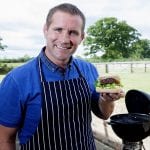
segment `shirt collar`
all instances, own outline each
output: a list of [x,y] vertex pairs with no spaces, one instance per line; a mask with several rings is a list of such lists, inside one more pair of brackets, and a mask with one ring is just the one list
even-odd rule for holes
[[[62,68],[61,68],[55,64],[50,60],[49,59],[45,54],[45,52],[44,52],[46,47],[43,47],[39,55],[40,58],[45,65],[53,72],[57,70],[60,70],[58,71],[62,72]],[[73,63],[73,57],[71,57],[66,69],[71,67]],[[63,70],[64,72],[64,69]]]

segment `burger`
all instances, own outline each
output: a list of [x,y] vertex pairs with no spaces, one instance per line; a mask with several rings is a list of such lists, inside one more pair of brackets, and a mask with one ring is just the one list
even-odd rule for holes
[[124,97],[124,96],[123,92],[124,94],[122,87],[124,86],[121,84],[121,80],[119,76],[117,75],[110,75],[108,76],[109,75],[100,77],[97,83],[97,86],[98,88],[101,93],[122,93],[122,97]]

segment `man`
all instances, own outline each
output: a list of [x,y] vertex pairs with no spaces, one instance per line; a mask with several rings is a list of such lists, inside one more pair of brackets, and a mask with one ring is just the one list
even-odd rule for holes
[[43,30],[46,41],[46,45],[42,50],[38,57],[35,58],[26,64],[15,69],[8,73],[1,83],[0,88],[0,150],[15,150],[15,145],[16,135],[18,135],[21,150],[95,150],[95,146],[91,126],[91,110],[98,116],[101,118],[106,119],[110,116],[114,108],[114,101],[120,98],[121,93],[115,94],[103,95],[96,92],[94,84],[98,77],[97,71],[93,65],[82,60],[77,59],[72,56],[81,42],[84,38],[85,17],[81,11],[74,5],[65,3],[66,4],[61,4],[51,9],[48,14]]

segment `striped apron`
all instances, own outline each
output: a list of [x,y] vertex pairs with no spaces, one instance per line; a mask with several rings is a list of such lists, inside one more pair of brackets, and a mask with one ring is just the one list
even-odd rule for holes
[[26,144],[19,145],[21,150],[96,150],[93,136],[91,126],[91,97],[88,84],[76,65],[75,65],[80,77],[76,78],[67,80],[51,82],[46,82],[42,70],[40,60],[39,61],[39,68],[42,86],[43,94],[41,114],[41,118],[38,126],[33,136],[28,140]]

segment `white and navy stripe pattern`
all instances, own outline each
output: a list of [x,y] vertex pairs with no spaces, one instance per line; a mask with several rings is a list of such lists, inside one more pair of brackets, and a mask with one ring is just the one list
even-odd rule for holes
[[45,82],[45,80],[40,67],[40,71],[42,83],[43,91],[43,97],[41,113],[41,119],[39,123],[38,127],[35,133],[26,144],[21,145],[21,150],[96,150],[95,145],[91,128],[91,104],[90,99],[91,95],[90,94],[88,85],[85,79],[81,75],[79,71],[80,77],[78,78],[68,80],[51,82]]

